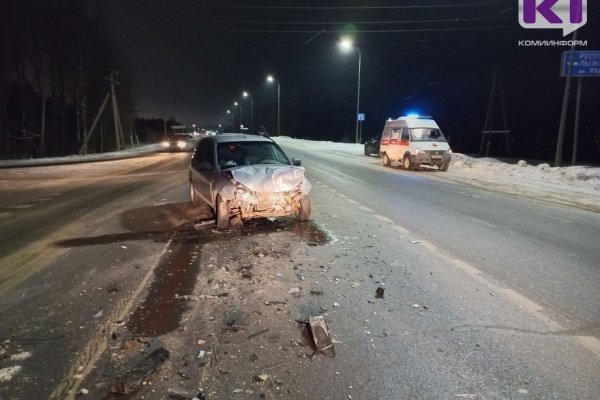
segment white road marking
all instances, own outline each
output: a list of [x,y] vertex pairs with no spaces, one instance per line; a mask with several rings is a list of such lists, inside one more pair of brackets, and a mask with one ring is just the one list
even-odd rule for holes
[[348,197],[347,201],[352,204],[355,205],[360,205],[360,203],[356,202],[356,201],[349,198]]
[[395,225],[391,227],[393,228],[393,229],[404,235],[406,235],[410,234],[410,231],[398,225]]
[[360,206],[359,204],[358,208],[364,211],[369,212],[374,212],[373,210],[365,206]]
[[380,215],[376,214],[374,216],[375,218],[387,223],[391,224],[392,226],[394,223],[394,221],[390,219]]
[[5,207],[8,209],[20,210],[21,209],[27,209],[33,206],[35,204],[23,204],[21,205],[17,205]]

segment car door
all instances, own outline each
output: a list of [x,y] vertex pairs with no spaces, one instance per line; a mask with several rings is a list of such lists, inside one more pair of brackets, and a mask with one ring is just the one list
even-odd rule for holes
[[192,184],[200,197],[211,206],[214,206],[211,193],[217,167],[215,157],[215,145],[213,140],[208,139],[200,141],[192,158],[191,165],[191,176]]

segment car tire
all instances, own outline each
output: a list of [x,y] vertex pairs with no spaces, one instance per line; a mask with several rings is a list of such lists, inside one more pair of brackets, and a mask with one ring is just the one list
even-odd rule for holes
[[370,156],[370,152],[369,152],[367,147],[365,144],[364,151],[364,155],[366,156]]
[[387,154],[388,153],[383,153],[382,158],[383,165],[386,167],[390,167],[391,166],[391,162]]
[[444,172],[448,170],[449,164],[449,162],[445,161],[443,161],[439,166],[439,170]]
[[306,221],[310,218],[311,212],[311,202],[309,197],[307,196],[302,196],[300,200],[300,205],[299,212],[297,215],[297,219],[300,221]]
[[408,154],[404,156],[403,161],[403,165],[404,169],[408,170],[412,170],[416,167],[415,166],[410,156]]
[[216,216],[216,225],[218,229],[225,229],[229,227],[230,217],[229,202],[223,200],[221,196],[217,195],[215,210]]

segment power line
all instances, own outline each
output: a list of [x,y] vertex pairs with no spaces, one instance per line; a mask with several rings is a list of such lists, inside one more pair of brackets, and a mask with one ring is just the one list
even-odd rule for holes
[[294,25],[343,25],[352,24],[371,25],[375,24],[379,25],[392,24],[440,23],[449,22],[465,22],[484,21],[506,19],[514,19],[510,16],[506,16],[502,17],[465,18],[440,19],[418,20],[402,20],[380,21],[346,21],[342,22],[332,21],[274,21],[252,20],[213,20],[199,21],[197,22],[207,24],[211,23],[226,24],[247,24]]
[[367,10],[398,9],[415,9],[446,8],[477,7],[483,6],[487,7],[513,5],[513,2],[498,2],[494,3],[484,2],[479,3],[466,3],[444,4],[420,5],[408,5],[386,6],[260,6],[238,5],[207,5],[204,7],[217,8],[255,9],[274,9],[289,10],[293,9],[298,10],[359,10],[363,11]]
[[[369,30],[356,30],[352,33],[399,33],[422,32],[455,31],[470,31],[483,30],[506,29],[515,29],[515,25],[500,25],[498,26],[466,27],[456,28],[433,28],[411,29],[391,29]],[[251,33],[278,33],[301,34],[314,34],[322,32],[324,30],[274,30],[252,29],[221,29],[199,28],[185,28],[189,30],[207,32],[228,32]],[[328,30],[322,33],[329,33],[338,34],[349,33],[345,30]]]

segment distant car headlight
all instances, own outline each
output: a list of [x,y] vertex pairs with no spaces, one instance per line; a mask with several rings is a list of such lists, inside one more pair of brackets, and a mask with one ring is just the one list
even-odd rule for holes
[[178,148],[183,149],[186,147],[186,142],[184,141],[177,141],[177,143],[176,144]]
[[160,143],[161,147],[169,147],[169,142],[167,141],[163,141]]
[[447,152],[448,154],[452,154],[452,150],[450,149],[448,149]]

